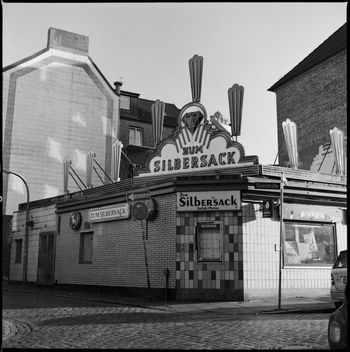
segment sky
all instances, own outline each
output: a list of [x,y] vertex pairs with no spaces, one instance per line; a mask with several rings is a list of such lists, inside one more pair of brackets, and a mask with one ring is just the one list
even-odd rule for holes
[[273,164],[277,154],[277,122],[275,93],[269,92],[269,88],[292,69],[346,22],[347,2],[243,2],[216,2],[170,3],[160,2],[122,3],[118,2],[100,3],[2,3],[3,14],[2,43],[4,67],[23,59],[47,47],[48,28],[52,27],[89,36],[89,55],[112,86],[115,81],[123,80],[122,90],[140,94],[140,98],[162,101],[175,104],[179,109],[192,101],[188,61],[195,54],[204,57],[201,101],[210,116],[219,110],[225,119],[229,119],[228,89],[235,83],[244,86],[244,95],[241,134],[237,139],[244,147],[246,155],[258,155],[260,164]]

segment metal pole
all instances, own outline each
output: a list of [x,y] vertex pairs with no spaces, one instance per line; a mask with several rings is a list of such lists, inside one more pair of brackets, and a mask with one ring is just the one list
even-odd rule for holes
[[144,254],[146,270],[147,277],[147,281],[149,292],[149,294],[151,289],[150,282],[149,270],[148,266],[147,251],[145,240],[146,240],[146,228],[145,228],[143,220],[141,220],[142,236],[143,240]]
[[284,251],[283,250],[284,246],[283,225],[283,207],[284,179],[284,175],[282,172],[281,176],[280,193],[280,238],[279,259],[279,276],[278,297],[278,309],[281,309],[281,295],[282,275],[283,255]]
[[28,226],[29,220],[29,189],[27,184],[24,178],[18,174],[11,171],[4,170],[2,171],[8,174],[12,174],[20,178],[23,182],[26,188],[27,195],[26,210],[25,232],[25,242],[23,258],[23,283],[24,285],[27,281],[27,276],[28,256],[28,252],[29,232],[29,224]]

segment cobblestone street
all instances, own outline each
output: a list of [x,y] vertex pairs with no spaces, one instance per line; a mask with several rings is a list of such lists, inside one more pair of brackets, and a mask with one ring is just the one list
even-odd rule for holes
[[[42,297],[43,301],[54,301],[53,307],[39,308],[3,309],[3,348],[81,348],[146,349],[282,349],[303,347],[307,349],[329,349],[327,339],[327,326],[329,314],[324,312],[306,313],[299,312],[279,314],[268,313],[264,314],[244,313],[234,308],[226,309],[222,308],[181,311],[176,311],[172,305],[146,306],[109,304],[105,302],[92,302],[81,300],[79,306],[70,300],[55,297]],[[40,306],[40,297],[37,302]]]

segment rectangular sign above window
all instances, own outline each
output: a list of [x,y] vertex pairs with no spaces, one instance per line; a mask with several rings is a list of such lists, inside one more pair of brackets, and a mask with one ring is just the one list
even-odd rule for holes
[[177,211],[219,211],[236,210],[240,210],[241,206],[240,191],[213,191],[209,192],[177,192]]
[[127,203],[121,203],[123,204],[112,205],[104,207],[98,208],[90,209],[88,213],[88,221],[93,223],[96,222],[101,222],[119,220],[126,219],[130,217],[129,204]]

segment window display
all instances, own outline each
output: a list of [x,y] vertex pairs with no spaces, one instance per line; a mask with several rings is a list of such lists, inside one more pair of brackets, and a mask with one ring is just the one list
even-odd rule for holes
[[334,246],[335,226],[332,224],[315,224],[297,223],[285,222],[285,240],[284,263],[285,265],[292,264],[308,265],[333,264],[335,260],[335,244]]

